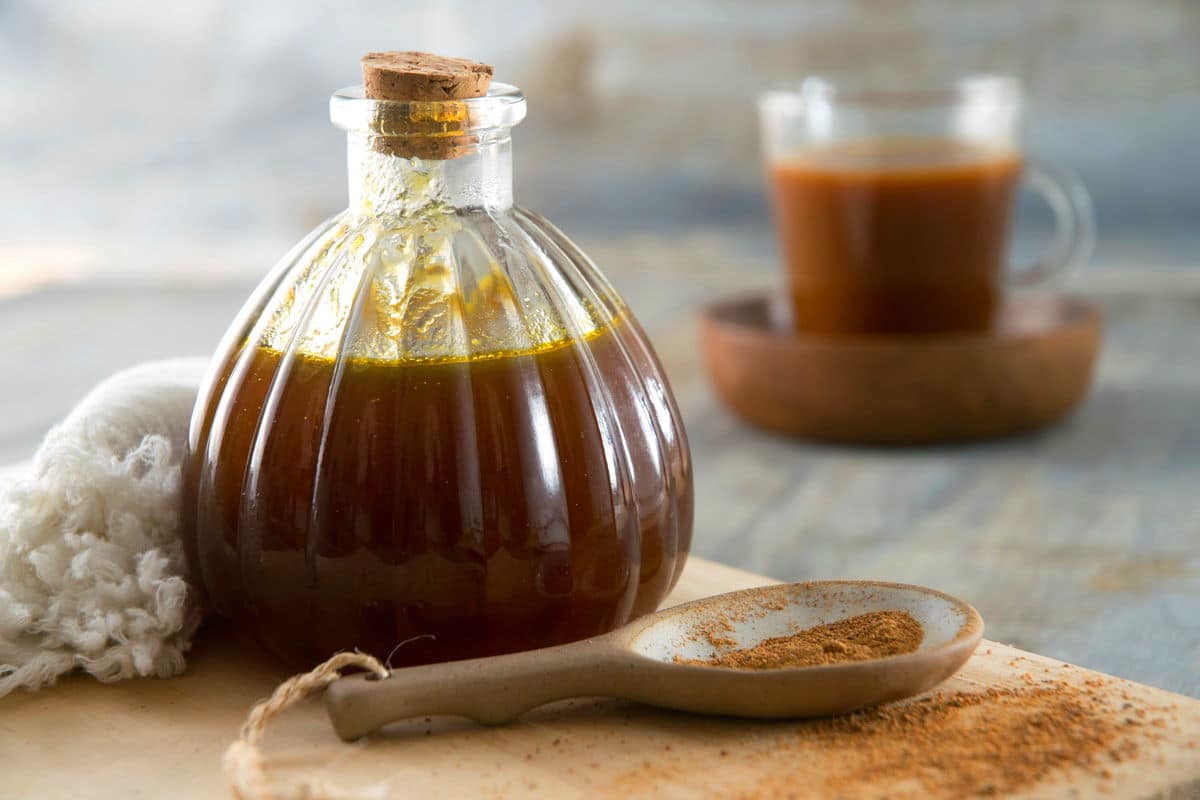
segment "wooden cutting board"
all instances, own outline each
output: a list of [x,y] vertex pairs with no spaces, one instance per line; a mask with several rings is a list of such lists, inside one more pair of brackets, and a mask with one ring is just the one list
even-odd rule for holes
[[[310,701],[279,718],[268,734],[269,776],[320,775],[350,788],[384,783],[389,797],[583,798],[630,797],[821,797],[828,766],[817,751],[806,750],[806,725],[799,722],[749,722],[664,712],[609,700],[579,700],[548,706],[507,727],[485,728],[458,719],[412,720],[360,744],[346,745],[334,736],[319,701]],[[78,676],[37,694],[19,694],[0,699],[0,798],[226,798],[230,795],[218,764],[249,707],[288,674],[263,658],[242,651],[224,629],[212,627],[197,641],[188,674],[172,680],[142,680],[106,686]],[[994,687],[1024,687],[1046,675],[1090,685],[1112,702],[1112,714],[1131,714],[1142,708],[1164,709],[1164,723],[1122,763],[1104,764],[1108,778],[1097,767],[1061,769],[1021,793],[1023,797],[1200,798],[1200,701],[1116,679],[986,641],[964,669],[941,688],[974,691]],[[711,594],[768,583],[765,578],[694,558],[669,602],[683,602]],[[883,772],[875,783],[855,788],[855,796],[897,796],[906,790]]]

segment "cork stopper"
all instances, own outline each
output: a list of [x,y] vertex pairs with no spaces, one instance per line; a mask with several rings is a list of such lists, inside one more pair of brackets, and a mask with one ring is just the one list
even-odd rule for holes
[[412,51],[370,52],[361,59],[365,96],[371,99],[393,101],[398,105],[381,113],[378,135],[373,136],[371,144],[376,151],[391,155],[432,160],[449,160],[465,154],[477,141],[477,137],[469,133],[470,122],[468,105],[461,101],[486,95],[492,78],[492,66],[468,60]]
[[401,101],[447,101],[479,97],[486,94],[492,78],[493,70],[492,66],[468,60],[414,51],[368,52],[361,60],[363,79],[366,96],[373,99]]

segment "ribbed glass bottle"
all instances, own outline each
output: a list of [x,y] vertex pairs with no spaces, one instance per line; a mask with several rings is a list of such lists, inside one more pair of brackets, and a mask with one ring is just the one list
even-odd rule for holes
[[[656,356],[628,308],[588,258],[549,222],[512,204],[510,130],[524,116],[525,100],[516,88],[495,83],[487,96],[465,101],[410,103],[365,99],[357,88],[333,96],[331,117],[349,133],[350,207],[315,230],[279,263],[249,300],[220,345],[193,415],[184,478],[184,531],[192,570],[208,604],[295,667],[308,667],[340,650],[358,648],[399,665],[473,657],[557,644],[600,633],[656,608],[681,572],[691,538],[693,495],[691,464],[682,424]],[[395,119],[442,120],[464,145],[455,159],[431,160],[395,155]]]

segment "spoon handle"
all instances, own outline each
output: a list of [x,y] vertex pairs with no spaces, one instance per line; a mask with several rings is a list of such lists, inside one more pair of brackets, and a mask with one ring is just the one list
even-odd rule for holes
[[506,655],[399,669],[383,680],[360,674],[338,679],[325,692],[326,709],[336,733],[347,742],[370,733],[390,722],[426,715],[460,715],[485,724],[505,723],[544,703],[579,696],[602,695],[612,686],[613,649],[601,640],[588,640],[566,645]]

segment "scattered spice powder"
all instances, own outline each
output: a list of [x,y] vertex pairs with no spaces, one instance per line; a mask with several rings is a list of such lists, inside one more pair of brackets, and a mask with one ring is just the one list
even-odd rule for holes
[[[862,614],[810,628],[788,635],[766,639],[752,647],[722,652],[705,659],[689,659],[677,656],[675,660],[679,663],[755,670],[822,665],[860,661],[912,652],[919,647],[925,636],[921,624],[905,611],[883,611]],[[715,629],[705,631],[710,643],[719,647],[733,642]]]
[[[702,720],[678,722],[678,729],[691,743],[709,742],[721,760],[720,768],[703,779],[706,789],[697,795],[749,800],[826,798],[886,798],[890,800],[940,800],[1038,794],[1064,781],[1076,786],[1080,797],[1133,786],[1131,773],[1119,772],[1120,765],[1154,753],[1160,744],[1173,738],[1186,741],[1171,706],[1137,698],[1130,708],[1122,708],[1118,680],[1095,686],[1047,679],[1034,688],[1022,685],[982,690],[946,691],[828,719],[755,723]],[[682,755],[665,754],[610,779],[613,796],[670,794],[695,771],[696,753],[686,752]],[[658,712],[647,710],[644,716],[654,724],[669,724]],[[1145,710],[1147,719],[1139,718],[1135,709]]]
[[[892,704],[806,724],[798,732],[796,751],[819,757],[824,765],[824,793],[818,787],[798,785],[794,775],[781,774],[768,778],[751,792],[739,795],[744,800],[771,797],[802,797],[826,793],[838,796],[882,793],[889,797],[984,797],[1027,790],[1063,769],[1077,768],[1106,781],[1112,778],[1111,766],[1136,757],[1140,740],[1161,738],[1135,717],[1116,714],[1097,687],[1053,682],[1037,688],[995,688],[979,693],[938,693],[912,702]],[[775,757],[788,757],[790,748],[785,744],[774,752]]]

